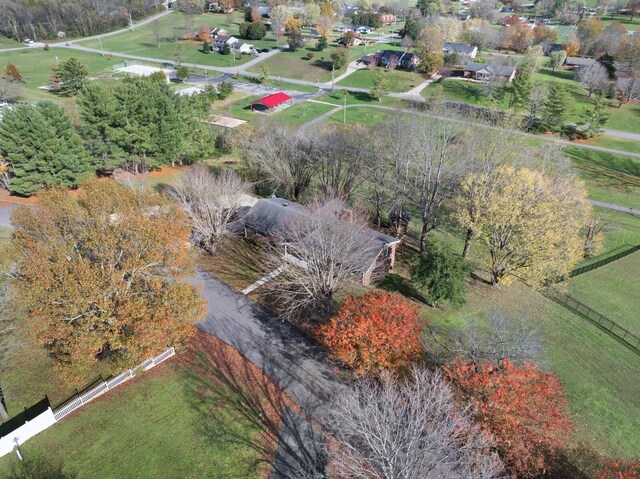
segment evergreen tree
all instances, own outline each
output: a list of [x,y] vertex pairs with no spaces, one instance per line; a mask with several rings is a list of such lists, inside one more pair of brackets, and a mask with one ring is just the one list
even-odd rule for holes
[[381,101],[382,97],[388,94],[391,84],[385,70],[378,67],[374,81],[373,87],[371,90],[371,94],[376,101]]
[[318,39],[317,44],[317,49],[320,51],[322,51],[327,48],[328,45],[327,38],[326,36],[322,36]]
[[606,69],[608,76],[610,80],[616,80],[616,72],[615,59],[611,54],[606,53],[596,60]]
[[414,41],[414,42],[418,40],[420,32],[420,26],[417,20],[413,16],[406,21],[404,28],[400,31],[400,35],[403,37],[407,37]]
[[231,54],[231,50],[229,44],[225,43],[224,42],[221,53],[223,55],[229,55]]
[[212,53],[211,52],[211,45],[208,41],[204,41],[203,46],[203,50],[202,48],[203,53],[208,54]]
[[550,86],[548,95],[544,105],[544,118],[547,125],[551,130],[558,131],[562,130],[569,114],[570,102],[570,98],[565,88],[556,82],[555,82]]
[[9,188],[12,193],[25,196],[32,195],[42,188],[59,185],[68,187],[75,186],[83,179],[93,175],[95,169],[79,135],[75,131],[69,117],[62,108],[49,101],[44,101],[33,105],[22,105],[6,111],[0,124],[0,151],[9,163],[11,175]]
[[218,95],[219,99],[224,100],[228,98],[233,92],[234,91],[233,84],[225,81],[225,82],[220,83],[220,84],[218,88]]
[[76,58],[72,57],[67,60],[62,62],[53,69],[54,73],[52,77],[51,84],[53,90],[67,96],[78,94],[84,86],[87,80],[89,74],[86,66]]
[[582,117],[585,123],[585,135],[591,137],[600,134],[603,128],[610,118],[610,114],[607,110],[606,100],[604,94],[597,94],[594,105],[590,108],[588,108],[583,112]]
[[525,108],[528,104],[532,89],[531,76],[523,72],[514,79],[511,84],[512,92],[511,102],[510,106],[516,110]]
[[189,77],[190,73],[188,68],[182,65],[176,67],[176,76],[179,80],[183,82]]

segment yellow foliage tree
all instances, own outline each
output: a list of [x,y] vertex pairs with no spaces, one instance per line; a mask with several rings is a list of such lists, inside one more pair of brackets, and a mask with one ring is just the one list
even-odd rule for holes
[[492,285],[508,283],[515,274],[536,286],[541,286],[548,280],[566,275],[580,260],[583,254],[584,239],[582,233],[591,215],[591,206],[586,200],[586,191],[582,183],[570,177],[554,177],[542,172],[525,168],[517,169],[511,166],[501,166],[489,177],[482,173],[471,174],[462,183],[456,203],[465,206],[458,213],[459,223],[473,232],[473,236],[486,248],[488,264]]
[[11,218],[15,228],[14,242],[18,253],[16,291],[30,317],[30,328],[39,343],[45,347],[69,380],[83,381],[97,363],[108,363],[111,370],[131,367],[173,345],[177,345],[191,334],[194,322],[202,318],[204,309],[198,290],[184,280],[188,270],[188,244],[190,229],[185,215],[179,208],[154,191],[126,187],[111,181],[94,180],[84,186],[79,196],[72,198],[65,189],[54,189],[40,194],[36,207],[18,207]]
[[286,34],[289,35],[293,32],[299,32],[299,34],[302,30],[302,21],[298,19],[291,17],[286,20],[284,24]]

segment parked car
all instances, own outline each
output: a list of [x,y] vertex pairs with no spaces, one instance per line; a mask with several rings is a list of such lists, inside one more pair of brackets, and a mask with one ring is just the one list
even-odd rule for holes
[[268,53],[270,51],[269,48],[263,48],[258,51],[261,53]]

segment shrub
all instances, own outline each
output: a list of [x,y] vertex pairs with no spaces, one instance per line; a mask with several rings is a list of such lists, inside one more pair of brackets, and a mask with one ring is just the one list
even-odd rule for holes
[[341,305],[336,315],[325,325],[318,329],[320,339],[341,362],[361,373],[370,373],[386,368],[397,369],[407,367],[418,357],[422,350],[420,339],[423,326],[414,304],[399,294],[380,291],[372,291],[359,298],[352,295]]

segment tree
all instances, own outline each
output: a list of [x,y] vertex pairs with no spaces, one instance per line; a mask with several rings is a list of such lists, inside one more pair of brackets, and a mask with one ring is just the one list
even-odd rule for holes
[[211,46],[210,42],[206,41],[204,42],[203,43],[202,52],[206,54],[210,54],[211,52]]
[[10,177],[9,188],[12,193],[25,196],[32,195],[42,188],[56,186],[75,186],[96,171],[87,152],[84,148],[80,137],[73,128],[69,117],[62,108],[48,101],[44,101],[33,105],[21,105],[9,110],[5,110],[0,126],[0,153],[9,163]]
[[22,95],[23,89],[21,84],[17,82],[12,82],[7,80],[3,78],[0,78],[0,102],[13,102]]
[[603,31],[603,26],[602,21],[594,17],[589,17],[578,22],[576,33],[581,46],[581,50],[583,54],[593,53],[597,40]]
[[437,15],[444,12],[444,6],[441,0],[418,0],[416,4],[416,8],[418,8],[423,16]]
[[605,54],[601,56],[597,59],[597,63],[598,63],[604,67],[607,73],[609,80],[616,80],[616,65],[615,58],[606,52]]
[[72,57],[67,60],[62,62],[53,68],[53,75],[51,81],[51,89],[65,96],[76,95],[82,90],[87,80],[89,74],[86,66],[76,58]]
[[471,209],[475,215],[469,215],[469,207],[459,211],[459,220],[462,226],[470,229],[487,251],[487,266],[491,276],[491,284],[508,283],[515,274],[536,286],[542,286],[546,281],[565,276],[580,261],[582,249],[581,229],[590,216],[591,208],[587,200],[583,184],[570,177],[553,177],[545,173],[525,168],[516,169],[512,166],[498,166],[490,178],[486,178],[486,173],[474,173],[468,176],[461,186],[457,204],[465,204],[465,199],[474,203]]
[[498,450],[512,472],[519,477],[537,477],[547,469],[549,460],[562,449],[567,442],[573,428],[562,386],[554,373],[543,371],[534,364],[526,362],[518,366],[508,360],[504,360],[496,364],[487,362],[479,363],[458,359],[445,368],[446,374],[473,402],[478,420],[484,430],[495,438]]
[[164,164],[173,164],[184,146],[189,131],[187,127],[193,115],[193,110],[180,111],[178,102],[197,102],[197,98],[180,100],[169,89],[165,83],[159,84],[142,78],[120,82],[111,87],[92,81],[78,97],[79,114],[83,121],[81,132],[98,161],[98,169],[109,171],[117,167],[136,173],[154,168]]
[[86,379],[87,372],[98,363],[108,363],[115,370],[131,367],[173,345],[177,346],[194,331],[192,324],[203,316],[204,308],[198,290],[184,280],[187,273],[189,228],[185,215],[160,194],[144,188],[129,188],[111,181],[95,181],[87,183],[76,199],[60,188],[41,193],[36,207],[18,207],[13,214],[14,240],[19,253],[17,264],[19,274],[14,282],[17,295],[29,314],[30,328],[39,344],[46,348],[58,366],[69,379],[77,380]]
[[533,31],[534,37],[534,43],[539,45],[547,43],[555,43],[557,40],[557,34],[556,30],[547,26],[543,24],[540,24],[535,27]]
[[409,17],[405,23],[404,28],[400,32],[400,34],[403,38],[407,37],[416,42],[419,37],[421,29],[417,19],[413,17]]
[[630,22],[633,22],[634,17],[640,14],[640,0],[629,0],[627,3],[626,8],[628,9],[630,16]]
[[333,25],[333,21],[330,17],[322,15],[320,18],[316,26],[316,30],[319,36],[324,37],[330,37],[332,33]]
[[327,48],[328,45],[327,38],[326,36],[322,36],[318,39],[316,47],[320,51],[322,51]]
[[348,48],[349,47],[353,46],[357,37],[356,33],[352,31],[348,31],[343,34],[341,39],[343,44]]
[[221,52],[222,55],[229,55],[231,54],[231,50],[229,44],[225,42],[223,45]]
[[371,291],[360,298],[351,296],[344,301],[337,313],[328,323],[318,329],[319,338],[338,360],[360,373],[375,373],[385,369],[403,369],[409,367],[422,351],[420,340],[423,327],[415,305],[399,294],[380,291]]
[[586,136],[591,137],[602,133],[602,129],[606,124],[610,118],[610,114],[607,110],[607,105],[605,95],[601,94],[596,95],[596,99],[592,107],[585,109],[583,113],[582,118],[585,124],[585,132]]
[[554,51],[549,54],[548,66],[555,72],[555,70],[563,65],[566,58],[567,54],[563,49],[558,51]]
[[512,95],[510,103],[510,106],[516,110],[525,108],[529,103],[532,89],[531,76],[527,72],[522,72],[514,78],[511,84]]
[[413,51],[420,61],[419,67],[423,72],[431,73],[435,71],[444,64],[444,52],[443,54],[444,43],[442,36],[437,28],[433,27],[427,27],[421,31],[419,38]]
[[171,184],[168,195],[180,205],[187,215],[191,222],[193,242],[210,254],[214,254],[217,246],[224,235],[228,233],[227,227],[237,216],[243,196],[250,193],[250,185],[241,179],[235,173],[226,170],[216,176],[209,168],[203,165],[195,165],[188,168]]
[[304,41],[301,33],[297,30],[293,30],[289,33],[288,42],[288,47],[290,51],[296,51],[304,46]]
[[361,378],[353,386],[336,395],[329,408],[329,423],[339,445],[330,461],[340,477],[359,479],[452,479],[457,478],[478,479],[495,479],[503,477],[503,465],[497,455],[490,450],[494,443],[489,437],[480,433],[473,423],[469,408],[458,408],[452,389],[440,373],[414,367],[406,378],[384,374],[380,381],[373,378]]
[[240,37],[247,39],[254,40],[259,40],[263,39],[266,35],[266,27],[265,23],[260,20],[252,22],[245,22],[239,25],[239,33]]
[[342,47],[338,47],[330,56],[332,63],[333,68],[338,70],[345,66],[348,62],[348,52],[346,48]]
[[271,21],[271,29],[275,34],[277,42],[279,42],[285,23],[293,16],[289,8],[285,5],[276,5],[270,10],[269,17]]
[[292,32],[297,32],[301,34],[302,32],[302,21],[298,19],[291,17],[285,21],[285,31],[287,35],[291,35]]
[[270,70],[267,64],[263,63],[261,66],[261,71],[260,75],[258,79],[259,83],[264,84],[268,84],[270,81],[269,76],[270,78]]
[[4,79],[10,82],[20,82],[23,80],[22,75],[14,64],[9,63],[5,67],[4,75]]
[[425,247],[425,253],[418,256],[411,270],[411,278],[422,290],[426,290],[426,301],[433,306],[444,300],[448,300],[454,305],[458,306],[465,303],[465,291],[464,284],[470,269],[464,260],[453,254],[449,247],[433,239],[429,239]]
[[182,65],[180,65],[176,67],[176,77],[182,82],[184,82],[190,76],[190,72],[188,68]]
[[533,43],[533,32],[529,25],[518,21],[518,23],[506,26],[506,34],[503,46],[504,48],[513,50],[519,53],[524,51]]
[[596,61],[592,64],[581,68],[578,72],[578,78],[583,87],[587,89],[590,98],[594,92],[600,92],[607,88],[608,84],[608,76],[606,68]]
[[375,76],[373,86],[371,92],[372,97],[378,101],[381,101],[382,97],[388,94],[389,90],[391,86],[391,82],[387,76],[385,70],[381,68],[378,68]]
[[565,88],[555,81],[549,88],[547,98],[544,104],[544,119],[548,127],[552,130],[557,131],[561,131],[564,127],[566,120],[569,115],[570,102],[571,100]]
[[234,90],[233,84],[229,82],[224,81],[219,84],[218,89],[218,95],[221,100],[224,100],[231,96]]
[[321,14],[320,6],[314,3],[308,3],[304,5],[303,14],[303,23],[308,26],[315,26],[319,22]]

